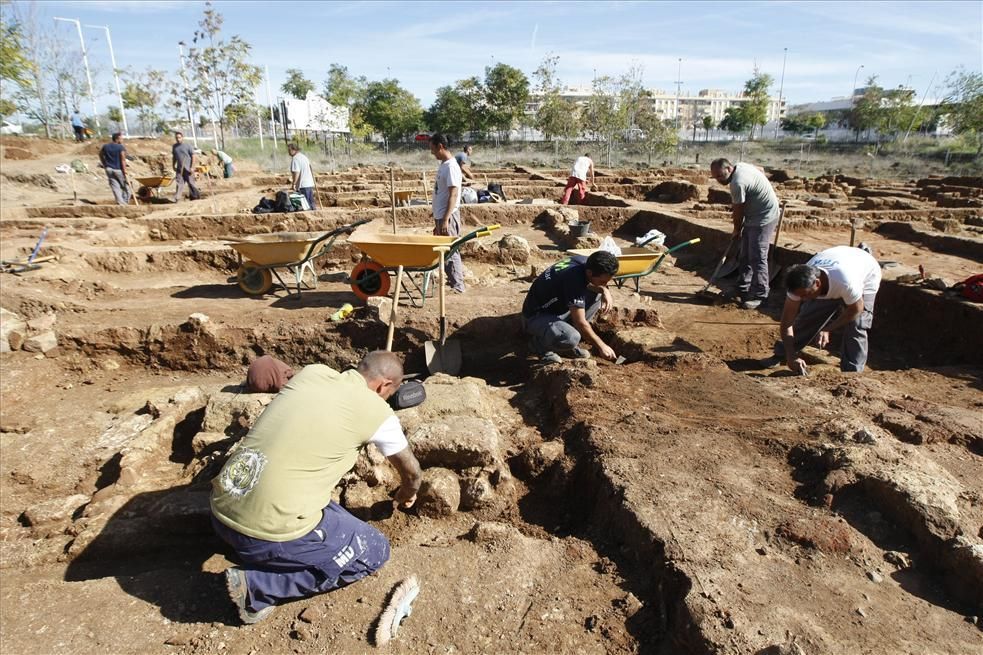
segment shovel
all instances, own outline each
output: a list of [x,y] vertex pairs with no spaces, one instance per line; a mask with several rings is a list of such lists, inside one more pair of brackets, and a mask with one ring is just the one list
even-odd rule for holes
[[783,267],[776,265],[775,258],[775,253],[777,246],[785,213],[786,203],[783,202],[780,207],[780,212],[775,234],[774,241],[769,250],[768,263],[769,277],[769,281],[773,282],[782,271]]
[[709,292],[709,289],[717,279],[731,249],[735,243],[737,243],[741,233],[736,234],[738,235],[733,236],[707,283],[697,294],[697,296],[707,298],[712,300],[717,298],[717,294]]
[[398,265],[396,283],[393,302],[390,313],[387,337],[385,350],[391,352],[394,335],[395,326],[403,273],[404,270],[402,265]]
[[429,341],[425,342],[425,356],[428,370],[431,374],[444,373],[457,376],[461,368],[461,350],[459,342],[455,341],[448,342],[446,338],[445,285],[446,274],[444,267],[446,254],[449,250],[449,246],[438,246],[433,249],[439,253],[439,309],[440,323],[439,342]]

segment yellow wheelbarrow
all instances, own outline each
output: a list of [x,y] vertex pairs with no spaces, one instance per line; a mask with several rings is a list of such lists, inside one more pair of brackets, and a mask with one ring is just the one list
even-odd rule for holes
[[[419,235],[361,232],[350,237],[347,242],[363,251],[363,258],[353,269],[350,275],[350,285],[356,296],[364,301],[373,296],[387,296],[391,286],[390,272],[401,267],[412,288],[404,288],[413,306],[422,307],[428,294],[430,274],[440,266],[441,257],[435,247],[447,246],[444,260],[457,252],[466,242],[478,237],[489,235],[494,230],[500,229],[499,225],[484,226],[460,237],[429,235]],[[413,273],[422,274],[422,281],[412,277]]]
[[[619,288],[628,280],[633,280],[636,292],[640,292],[640,280],[658,269],[666,256],[680,249],[700,242],[701,238],[695,238],[670,248],[663,252],[655,252],[644,247],[644,243],[640,246],[622,248],[622,254],[617,257],[619,264],[618,274],[612,279]],[[571,255],[588,257],[598,249],[573,249],[566,252]]]
[[159,192],[160,188],[169,186],[174,180],[174,175],[164,175],[159,176],[136,178],[136,181],[141,185],[137,191],[137,198],[148,201],[154,198],[159,198]]
[[[337,238],[343,234],[349,234],[370,219],[366,219],[352,224],[342,226],[326,233],[288,232],[254,235],[240,239],[227,240],[228,245],[237,252],[239,265],[237,272],[238,286],[248,295],[262,295],[271,289],[274,277],[291,294],[290,287],[280,276],[277,268],[285,268],[294,273],[298,299],[303,288],[316,288],[317,277],[314,270],[313,260],[331,250]],[[311,279],[309,283],[305,282],[305,276],[309,273]]]

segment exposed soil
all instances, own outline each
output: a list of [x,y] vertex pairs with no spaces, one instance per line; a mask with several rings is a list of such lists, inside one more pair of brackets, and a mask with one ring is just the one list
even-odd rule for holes
[[[603,170],[587,207],[555,211],[566,171],[481,170],[519,203],[465,207],[467,224],[503,226],[465,249],[469,291],[448,296],[449,324],[464,350],[463,379],[427,378],[428,401],[400,415],[426,466],[451,469],[476,495],[458,511],[440,518],[380,510],[394,486],[393,472],[367,458],[342,483],[337,498],[390,536],[393,558],[377,575],[336,592],[284,605],[258,626],[241,627],[224,590],[221,573],[235,560],[209,530],[207,498],[211,478],[270,397],[239,393],[250,360],[268,352],[297,367],[318,361],[345,368],[385,342],[384,309],[357,303],[346,277],[362,253],[342,240],[317,263],[318,288],[290,297],[282,287],[252,298],[236,285],[237,258],[223,238],[276,231],[320,232],[367,217],[389,232],[388,172],[364,167],[318,178],[322,210],[298,214],[249,214],[261,194],[270,196],[283,180],[247,170],[238,178],[213,182],[202,202],[115,208],[87,146],[4,138],[4,150],[28,149],[31,158],[3,163],[0,256],[25,258],[45,227],[41,269],[2,276],[2,308],[27,321],[2,357],[0,424],[0,640],[8,653],[274,653],[369,652],[369,631],[392,585],[414,572],[424,589],[390,649],[395,652],[902,653],[983,652],[983,355],[983,309],[930,286],[917,271],[954,282],[978,271],[983,257],[979,178],[902,181],[776,176],[779,195],[789,203],[777,253],[779,265],[795,264],[823,247],[850,241],[850,219],[864,218],[859,235],[888,266],[876,309],[869,370],[860,375],[841,374],[834,354],[812,349],[809,378],[762,366],[776,338],[781,289],[760,313],[697,297],[729,234],[726,206],[702,170]],[[526,352],[516,313],[533,276],[579,242],[562,232],[574,216],[625,244],[655,227],[668,234],[667,246],[701,237],[639,283],[613,289],[617,307],[598,326],[628,362],[620,367],[594,359],[541,367]],[[424,373],[423,343],[437,335],[437,302],[429,298],[423,307],[400,306],[394,346],[412,372]],[[420,191],[413,205],[396,210],[400,232],[426,232],[430,216]],[[81,157],[94,172],[78,187],[80,203],[53,165]],[[457,450],[433,447],[437,425],[464,433]],[[399,170],[396,190],[420,187],[420,172]],[[349,301],[358,309],[340,324],[327,317]],[[136,146],[149,159],[166,143]],[[27,177],[43,174],[55,179],[55,190]],[[56,348],[38,337],[54,331]]]

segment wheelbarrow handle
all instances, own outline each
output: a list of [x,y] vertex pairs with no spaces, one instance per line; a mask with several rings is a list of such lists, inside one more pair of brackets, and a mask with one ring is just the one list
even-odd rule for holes
[[486,226],[477,231],[475,235],[477,237],[481,237],[490,235],[492,231],[499,229],[502,227],[498,224],[494,224],[492,225]]
[[701,238],[697,237],[677,245],[667,250],[665,254],[668,254],[685,247],[696,244],[701,242]]

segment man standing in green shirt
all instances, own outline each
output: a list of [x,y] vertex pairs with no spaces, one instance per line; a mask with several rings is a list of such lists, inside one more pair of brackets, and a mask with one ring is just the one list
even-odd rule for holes
[[289,380],[241,441],[213,483],[211,502],[213,525],[218,535],[235,550],[245,566],[226,570],[226,585],[244,623],[255,623],[267,617],[278,602],[325,592],[353,582],[379,569],[389,558],[389,542],[378,530],[351,515],[330,498],[340,478],[353,467],[361,447],[373,442],[398,470],[402,482],[393,502],[406,509],[414,505],[421,480],[420,467],[387,400],[402,382],[403,366],[393,353],[378,351],[369,353],[355,369],[340,373],[322,364],[308,365]]

